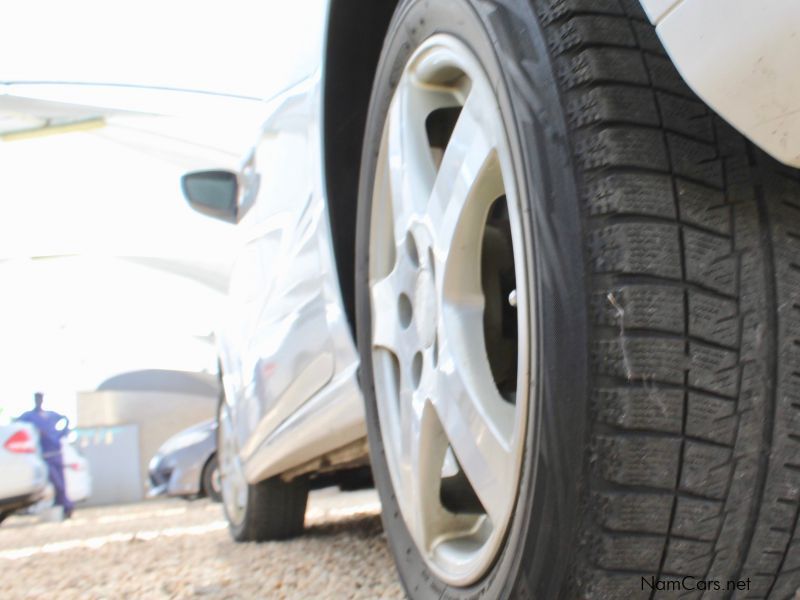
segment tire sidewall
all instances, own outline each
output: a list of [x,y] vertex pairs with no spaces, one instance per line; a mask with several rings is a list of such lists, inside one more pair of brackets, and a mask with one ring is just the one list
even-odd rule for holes
[[[477,8],[467,0],[408,0],[400,5],[389,28],[375,80],[365,132],[359,191],[356,268],[357,331],[361,360],[361,382],[364,393],[374,477],[383,505],[383,520],[403,584],[413,598],[531,597],[554,598],[563,594],[574,549],[581,491],[588,372],[587,337],[586,299],[576,187],[566,137],[566,126],[545,44],[537,20],[528,3],[512,7],[481,3]],[[469,46],[480,60],[494,88],[506,127],[521,200],[529,285],[536,302],[531,316],[535,326],[529,414],[517,506],[507,531],[505,543],[492,568],[474,585],[461,589],[443,584],[430,570],[417,549],[402,518],[392,486],[380,433],[371,358],[371,312],[368,282],[368,260],[373,187],[380,140],[388,108],[408,58],[423,41],[437,33],[450,33]],[[531,34],[518,35],[520,25]]]

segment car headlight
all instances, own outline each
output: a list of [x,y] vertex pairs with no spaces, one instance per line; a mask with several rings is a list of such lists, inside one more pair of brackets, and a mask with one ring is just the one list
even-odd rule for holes
[[148,471],[152,472],[157,470],[163,457],[160,453],[156,453],[151,459],[148,464]]

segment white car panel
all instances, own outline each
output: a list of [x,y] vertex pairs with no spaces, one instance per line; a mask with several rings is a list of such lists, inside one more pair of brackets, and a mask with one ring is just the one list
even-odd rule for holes
[[[40,455],[38,448],[38,436],[34,427],[26,423],[14,423],[0,427],[0,504],[5,500],[42,492],[46,486],[48,481],[47,469]],[[8,439],[21,430],[25,430],[32,440],[36,451],[32,452],[10,452],[5,445]]]
[[92,484],[88,461],[84,458],[74,446],[64,441],[62,444],[62,456],[64,468],[64,474],[67,498],[74,503],[80,502],[88,499],[91,495]]
[[664,14],[669,2],[658,0],[642,0],[651,21],[658,23],[657,33],[678,70],[690,86],[707,104],[747,137],[778,160],[793,167],[800,167],[800,70],[797,63],[800,58],[800,3],[795,0],[685,0]]
[[641,0],[642,5],[648,18],[653,24],[657,24],[671,9],[680,4],[684,0]]

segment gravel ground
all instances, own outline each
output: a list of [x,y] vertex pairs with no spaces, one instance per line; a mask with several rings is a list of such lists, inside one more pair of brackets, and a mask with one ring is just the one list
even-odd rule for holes
[[373,491],[342,493],[325,490],[312,493],[306,516],[306,535],[288,542],[234,544],[229,537],[220,505],[205,500],[190,502],[179,500],[152,501],[133,505],[78,509],[71,520],[60,523],[42,523],[35,517],[10,517],[0,528],[0,597],[5,599],[32,598],[86,599],[149,598],[404,598],[380,524],[378,499]]

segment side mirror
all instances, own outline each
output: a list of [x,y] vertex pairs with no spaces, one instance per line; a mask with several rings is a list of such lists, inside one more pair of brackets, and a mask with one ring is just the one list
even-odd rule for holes
[[241,173],[237,174],[230,171],[218,170],[190,172],[182,176],[181,185],[184,195],[192,208],[205,215],[235,224],[239,222],[255,202],[260,182],[260,177],[255,170],[252,156],[245,164]]
[[182,190],[191,207],[200,213],[232,223],[238,223],[238,204],[239,188],[237,176],[233,173],[228,171],[199,171],[188,173],[182,176],[181,181]]

